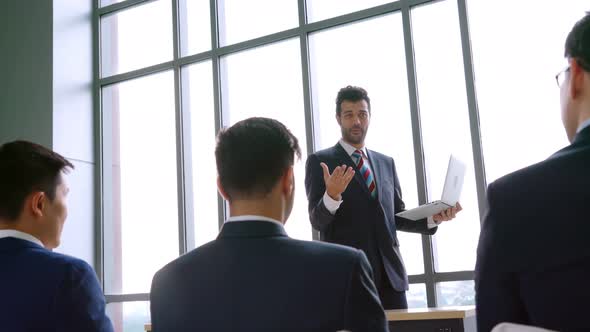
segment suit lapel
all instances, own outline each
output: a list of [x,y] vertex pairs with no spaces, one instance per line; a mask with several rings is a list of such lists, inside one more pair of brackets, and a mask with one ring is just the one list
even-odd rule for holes
[[367,194],[369,193],[367,186],[364,179],[358,170],[357,170],[355,162],[352,159],[340,144],[341,143],[337,143],[335,147],[336,156],[340,163],[334,167],[339,166],[345,164],[351,167],[355,170],[355,174],[354,178]]

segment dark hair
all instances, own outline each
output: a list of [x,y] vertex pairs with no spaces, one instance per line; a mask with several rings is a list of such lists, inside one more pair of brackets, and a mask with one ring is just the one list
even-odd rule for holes
[[587,12],[583,18],[576,23],[568,35],[565,44],[565,57],[576,59],[582,68],[587,71],[590,71],[590,12]]
[[358,101],[363,100],[367,101],[369,113],[371,108],[370,102],[370,98],[369,98],[366,90],[360,87],[352,86],[349,85],[339,90],[336,100],[336,113],[339,117],[341,113],[341,105],[343,101],[357,102]]
[[43,191],[52,201],[55,197],[57,187],[60,183],[61,172],[74,167],[70,162],[60,155],[40,145],[25,141],[14,141],[0,146],[0,218],[10,221],[15,221],[20,215],[27,197],[31,193],[35,191]]
[[238,196],[262,197],[268,194],[287,168],[294,164],[294,154],[301,159],[301,153],[297,138],[279,121],[267,118],[254,117],[239,122],[230,127],[221,131],[218,135],[215,153],[216,157],[217,169],[222,187],[230,200]]

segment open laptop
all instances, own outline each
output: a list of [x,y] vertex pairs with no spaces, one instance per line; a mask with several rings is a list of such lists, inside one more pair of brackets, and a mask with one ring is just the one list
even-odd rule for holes
[[420,206],[416,208],[397,213],[396,216],[397,216],[412,220],[418,220],[435,215],[451,207],[455,206],[459,199],[461,194],[466,168],[465,164],[451,154],[450,158],[445,181],[441,200],[434,201]]

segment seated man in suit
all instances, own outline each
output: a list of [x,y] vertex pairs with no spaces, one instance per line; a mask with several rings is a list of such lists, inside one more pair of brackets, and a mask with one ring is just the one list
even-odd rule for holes
[[66,197],[69,189],[61,173],[74,166],[63,157],[39,145],[23,141],[16,141],[0,146],[0,330],[13,332],[26,331],[114,331],[105,313],[105,299],[93,269],[85,261],[50,251],[59,246],[62,229],[67,215]]
[[480,236],[475,274],[478,331],[487,332],[500,322],[510,322],[531,325],[554,330],[565,331],[590,329],[590,322],[587,317],[590,306],[590,288],[588,284],[590,277],[590,223],[588,219],[590,209],[590,12],[574,26],[565,43],[565,56],[570,64],[556,76],[561,94],[562,121],[571,144],[543,161],[503,177],[489,185],[487,194],[488,208]]
[[294,199],[294,155],[301,156],[298,141],[284,125],[275,120],[264,118],[251,118],[237,123],[219,134],[216,152],[219,192],[229,203],[230,217],[225,223],[217,239],[196,249],[165,266],[154,277],[150,296],[152,326],[154,331],[335,331],[343,329],[354,331],[387,331],[385,316],[372,280],[372,272],[366,257],[361,251],[338,245],[296,240],[288,237],[283,227],[290,214]]

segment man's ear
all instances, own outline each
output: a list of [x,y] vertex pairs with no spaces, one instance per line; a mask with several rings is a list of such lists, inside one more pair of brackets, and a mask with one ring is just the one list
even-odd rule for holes
[[219,175],[217,178],[217,187],[220,194],[225,200],[230,201],[229,197],[223,188],[221,182]]
[[30,194],[25,204],[25,208],[30,209],[31,214],[36,217],[40,217],[43,216],[45,206],[47,203],[48,198],[44,192],[37,191]]
[[571,99],[575,99],[583,92],[584,76],[585,72],[576,59],[572,59],[570,66],[570,72],[569,89],[568,93],[569,93]]
[[339,115],[337,114],[336,113],[335,117],[337,121],[338,124],[341,125],[341,119]]
[[292,194],[294,186],[294,171],[293,166],[289,166],[284,173],[281,179],[282,186],[282,190],[283,194],[288,195]]

